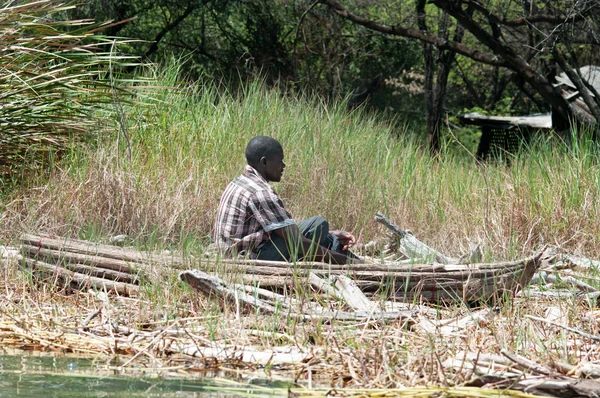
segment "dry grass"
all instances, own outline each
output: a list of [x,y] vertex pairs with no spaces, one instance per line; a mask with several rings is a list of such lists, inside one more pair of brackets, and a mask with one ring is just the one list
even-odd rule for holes
[[[163,272],[145,285],[139,298],[130,298],[89,291],[63,290],[51,278],[38,281],[12,264],[4,264],[0,300],[0,344],[28,350],[69,352],[111,360],[111,369],[127,372],[145,371],[166,376],[191,377],[207,370],[233,370],[241,374],[263,374],[289,378],[305,386],[327,386],[331,388],[401,388],[431,386],[451,388],[468,384],[482,374],[493,374],[520,379],[536,377],[537,372],[502,357],[501,352],[517,354],[548,370],[550,375],[589,376],[600,359],[600,348],[595,341],[533,319],[526,315],[550,319],[560,324],[595,335],[599,334],[600,314],[581,298],[546,299],[517,297],[501,302],[494,308],[471,308],[459,305],[438,308],[437,316],[415,310],[414,319],[387,323],[368,321],[357,323],[340,322],[304,321],[286,317],[285,313],[270,315],[258,314],[248,307],[240,312],[234,306],[199,295],[175,279],[172,272]],[[291,296],[304,300],[317,299],[317,293],[304,289],[290,291]],[[181,348],[189,347],[215,350],[203,357],[186,354]],[[292,364],[279,359],[288,355],[301,355],[303,359]],[[479,361],[477,370],[468,356],[476,355]],[[266,353],[268,360],[259,360],[260,353]],[[485,359],[494,355],[501,359]],[[257,360],[248,360],[248,353]]]

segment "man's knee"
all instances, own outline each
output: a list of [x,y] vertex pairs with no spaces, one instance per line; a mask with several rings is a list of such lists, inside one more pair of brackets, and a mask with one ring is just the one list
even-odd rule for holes
[[329,223],[324,217],[320,216],[313,216],[299,222],[298,225],[303,235],[320,235],[324,231],[328,234],[329,228]]
[[263,247],[257,254],[257,259],[263,260],[274,261],[290,261],[290,251],[288,247],[288,243],[280,236],[274,235],[267,242]]
[[320,216],[314,216],[303,220],[298,224],[302,234],[309,239],[314,240],[320,245],[326,246],[328,242],[329,228],[329,223],[324,217]]
[[327,220],[324,217],[320,216],[312,216],[305,220],[307,223],[316,227],[326,228],[328,229],[329,228],[329,224]]

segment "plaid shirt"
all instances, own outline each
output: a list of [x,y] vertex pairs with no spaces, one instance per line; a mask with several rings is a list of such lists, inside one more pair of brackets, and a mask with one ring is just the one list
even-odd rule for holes
[[271,231],[295,224],[295,221],[286,210],[280,198],[264,178],[252,167],[247,165],[243,174],[232,181],[225,190],[220,200],[215,227],[214,240],[220,247],[229,248],[238,241],[242,241],[241,245],[238,250],[239,253],[257,252],[269,239]]

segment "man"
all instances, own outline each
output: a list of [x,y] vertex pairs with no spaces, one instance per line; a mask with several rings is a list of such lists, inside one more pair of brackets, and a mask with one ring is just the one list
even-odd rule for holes
[[236,178],[227,186],[220,200],[215,227],[215,242],[226,249],[228,253],[248,255],[252,258],[276,261],[291,261],[295,259],[303,259],[341,264],[363,262],[347,250],[357,241],[353,235],[344,231],[329,231],[328,221],[321,217],[312,217],[297,223],[287,211],[280,198],[268,182],[280,182],[285,166],[283,148],[277,140],[266,136],[258,136],[251,139],[246,148],[245,153],[247,164],[244,174]]

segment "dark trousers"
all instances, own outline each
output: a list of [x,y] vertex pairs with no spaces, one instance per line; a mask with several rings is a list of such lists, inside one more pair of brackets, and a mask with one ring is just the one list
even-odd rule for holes
[[[341,250],[339,239],[329,233],[329,225],[327,220],[320,216],[314,216],[298,222],[298,226],[302,235],[313,241],[315,246],[320,245],[328,249],[342,253],[345,253]],[[262,260],[277,261],[290,261],[298,259],[299,255],[299,242],[288,242],[283,238],[271,232],[270,240],[258,251],[257,258]]]

